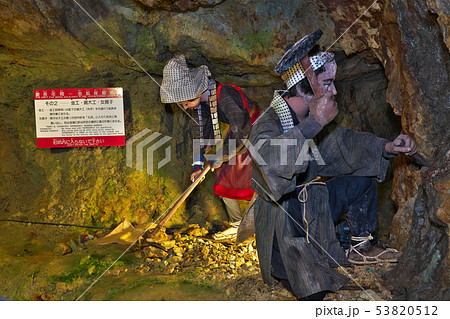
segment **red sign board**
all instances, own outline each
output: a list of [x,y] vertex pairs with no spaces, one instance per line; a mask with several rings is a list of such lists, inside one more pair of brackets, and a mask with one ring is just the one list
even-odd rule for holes
[[38,148],[84,147],[107,146],[125,146],[125,137],[123,107],[123,88],[85,88],[83,89],[42,89],[34,91],[37,143]]

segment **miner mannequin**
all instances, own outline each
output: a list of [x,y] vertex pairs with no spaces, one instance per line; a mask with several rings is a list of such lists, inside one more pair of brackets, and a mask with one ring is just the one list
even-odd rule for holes
[[[194,144],[203,141],[197,157],[194,151],[193,171],[190,178],[194,182],[204,168],[205,163],[209,164],[215,173],[214,186],[214,192],[221,197],[225,205],[229,220],[230,227],[224,231],[213,235],[213,239],[220,241],[232,241],[236,239],[237,231],[241,221],[242,215],[238,200],[251,200],[254,194],[251,185],[251,159],[243,141],[249,138],[252,126],[259,114],[259,109],[256,103],[252,103],[238,87],[231,84],[221,84],[210,78],[210,73],[208,67],[203,65],[196,68],[189,68],[186,62],[185,57],[181,55],[170,60],[163,70],[163,79],[160,92],[162,103],[179,103],[186,109],[192,109],[194,113],[195,123],[193,123],[194,131]],[[212,143],[213,139],[219,143]],[[225,130],[221,129],[225,126]]]
[[[282,58],[275,69],[287,85],[287,91],[276,91],[269,109],[263,113],[253,127],[251,141],[254,146],[263,141],[257,153],[265,162],[253,161],[252,177],[252,187],[259,196],[255,202],[255,224],[256,242],[262,275],[266,283],[273,283],[273,278],[281,281],[299,300],[322,300],[327,291],[337,291],[349,279],[332,269],[339,265],[348,266],[350,262],[360,264],[391,261],[396,261],[400,253],[393,249],[384,250],[370,244],[377,220],[377,206],[376,182],[384,179],[389,159],[400,153],[412,154],[417,151],[417,146],[409,136],[401,135],[393,143],[372,134],[350,130],[331,122],[339,112],[335,97],[337,93],[334,83],[337,68],[333,53],[323,52],[309,53],[311,66],[324,93],[322,97],[316,98],[296,55],[298,47],[294,45]],[[346,253],[335,236],[335,223],[344,213],[349,220],[352,238],[352,247]],[[305,143],[310,146],[310,157],[301,154]],[[282,151],[280,140],[285,142],[286,148]],[[404,147],[397,147],[400,141],[404,141]],[[290,59],[289,65],[283,63]],[[278,159],[285,158],[283,163]]]

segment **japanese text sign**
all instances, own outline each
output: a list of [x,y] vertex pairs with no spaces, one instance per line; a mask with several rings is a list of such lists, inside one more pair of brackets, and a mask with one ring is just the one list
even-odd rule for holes
[[123,103],[123,88],[86,88],[84,89],[44,89],[34,90],[37,143],[38,148],[84,147],[105,146],[125,146],[125,137]]

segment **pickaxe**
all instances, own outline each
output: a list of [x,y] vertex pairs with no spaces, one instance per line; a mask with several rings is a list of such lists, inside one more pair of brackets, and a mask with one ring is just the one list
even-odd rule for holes
[[158,224],[153,230],[150,234],[149,238],[151,238],[155,235],[161,230],[164,225],[176,211],[186,199],[199,183],[202,182],[205,177],[205,176],[209,171],[211,167],[208,163],[207,165],[200,174],[197,178],[185,191],[180,197],[167,214]]

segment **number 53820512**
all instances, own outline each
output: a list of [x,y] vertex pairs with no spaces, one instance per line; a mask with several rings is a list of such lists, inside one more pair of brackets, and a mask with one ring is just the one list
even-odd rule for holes
[[393,316],[398,315],[402,316],[409,315],[424,316],[432,315],[437,316],[437,306],[419,306],[421,305],[415,306],[384,306],[376,306],[376,315],[389,315]]

